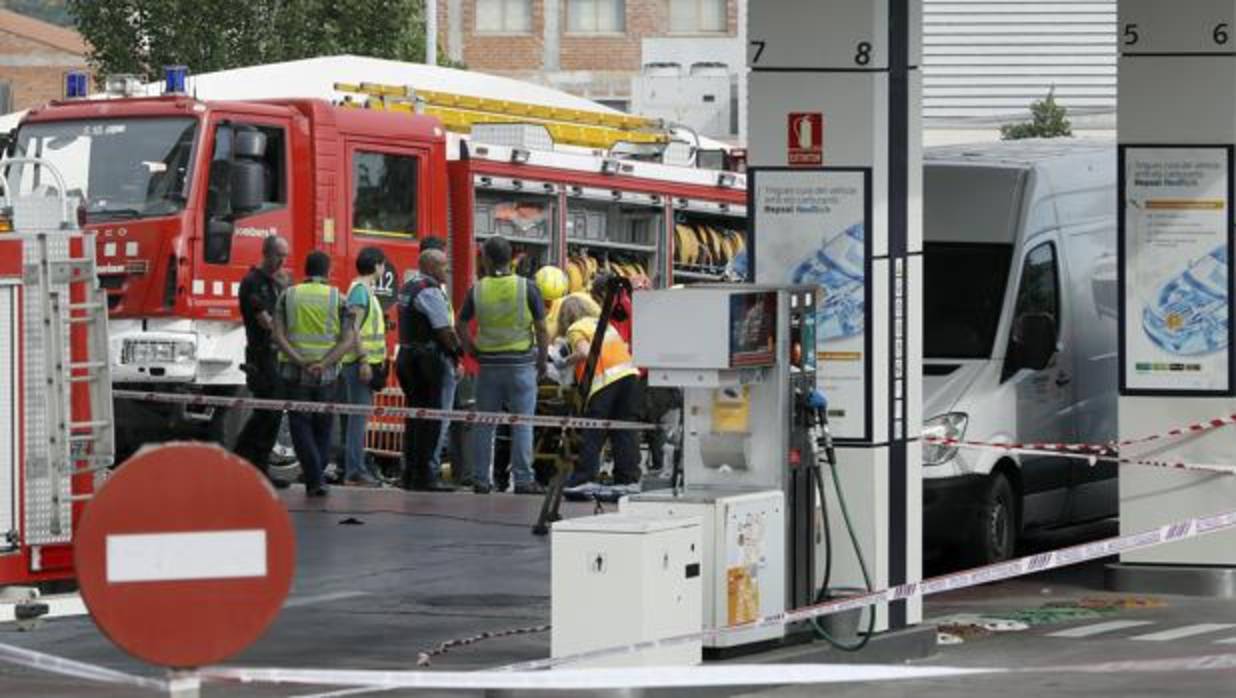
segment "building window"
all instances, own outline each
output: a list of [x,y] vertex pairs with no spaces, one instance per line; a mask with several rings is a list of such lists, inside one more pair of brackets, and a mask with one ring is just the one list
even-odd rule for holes
[[625,32],[625,0],[569,0],[568,9],[568,31],[572,33],[594,33],[616,34]]
[[480,33],[493,33],[506,34],[531,32],[532,24],[531,0],[476,0],[475,32]]
[[670,32],[687,34],[706,33],[728,33],[727,0],[670,0]]
[[417,158],[407,155],[362,151],[356,151],[353,156],[352,211],[353,232],[375,235],[400,236],[415,236],[417,215]]

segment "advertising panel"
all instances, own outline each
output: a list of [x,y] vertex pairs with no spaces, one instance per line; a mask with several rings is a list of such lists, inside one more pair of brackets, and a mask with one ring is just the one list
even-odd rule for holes
[[837,439],[866,441],[871,439],[871,374],[872,362],[868,284],[871,274],[870,223],[871,219],[870,168],[777,169],[763,167],[749,172],[756,283],[773,285],[816,284],[822,290],[815,323],[818,386],[828,396],[830,425]]
[[1182,146],[1122,146],[1120,168],[1121,341],[1121,389],[1124,394],[1228,395],[1232,393],[1232,328],[1229,300],[1233,292],[1229,263],[1232,244],[1232,203],[1231,152],[1230,147]]

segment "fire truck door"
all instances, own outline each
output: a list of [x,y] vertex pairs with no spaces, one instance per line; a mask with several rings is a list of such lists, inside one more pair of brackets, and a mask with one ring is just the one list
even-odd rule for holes
[[428,231],[427,224],[430,219],[427,205],[430,200],[426,194],[428,157],[424,149],[365,142],[349,143],[349,206],[347,216],[349,222],[348,249],[349,267],[344,277],[348,278],[355,275],[354,261],[361,248],[372,246],[382,249],[387,259],[386,270],[375,286],[375,293],[388,315],[404,279],[416,269],[420,238],[427,233],[442,234],[446,231]]
[[[260,262],[262,240],[269,235],[282,235],[295,247],[292,227],[293,193],[288,175],[290,169],[287,119],[217,114],[212,127],[211,156],[205,205],[205,247],[202,264],[194,278],[205,282],[198,301],[217,302],[235,311],[237,304],[235,296],[240,280],[248,267]],[[262,185],[259,200],[239,206],[234,194],[238,171],[260,179]],[[301,258],[306,251],[293,249],[294,257]],[[291,269],[295,277],[299,278],[298,269]]]

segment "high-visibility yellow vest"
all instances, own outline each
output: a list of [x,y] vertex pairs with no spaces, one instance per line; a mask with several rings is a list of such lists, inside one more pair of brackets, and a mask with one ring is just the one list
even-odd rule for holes
[[[589,398],[603,388],[622,378],[639,374],[626,343],[614,327],[608,326],[606,330],[589,393]],[[573,344],[581,340],[591,343],[597,329],[598,318],[586,317],[572,324],[568,330],[568,340]],[[576,381],[583,382],[586,360],[575,364]]]
[[[285,318],[288,340],[305,361],[312,362],[324,359],[340,338],[340,295],[338,290],[321,279],[311,279],[285,290],[284,304]],[[280,361],[288,362],[288,357],[281,352]]]
[[527,281],[513,274],[482,278],[476,284],[474,301],[477,325],[476,349],[484,353],[509,352],[521,352],[529,350],[533,344],[533,318],[528,306]]
[[[366,362],[370,364],[381,364],[386,358],[385,318],[380,303],[371,289],[369,289],[368,298],[369,302],[365,318],[359,330],[361,349],[366,358]],[[343,357],[342,362],[346,364],[355,363],[359,357],[356,352],[350,351]],[[348,289],[347,297],[351,297],[352,290],[365,283],[356,279]]]

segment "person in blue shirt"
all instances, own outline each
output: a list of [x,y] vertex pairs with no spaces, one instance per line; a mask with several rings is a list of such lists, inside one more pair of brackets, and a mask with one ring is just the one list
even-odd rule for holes
[[[343,357],[342,372],[344,399],[349,404],[370,406],[374,400],[370,384],[375,366],[384,363],[386,357],[385,320],[381,306],[373,292],[373,285],[385,271],[385,255],[377,247],[364,247],[358,254],[355,265],[358,275],[349,288],[345,302],[345,325],[355,330],[352,350]],[[344,485],[377,487],[380,483],[368,470],[364,462],[364,448],[368,415],[343,415],[342,422],[346,443],[344,455]]]
[[[439,409],[445,407],[443,385],[448,377],[453,378],[462,354],[443,287],[448,275],[448,265],[445,253],[437,249],[423,250],[419,258],[419,272],[406,282],[399,294],[398,309],[400,343],[396,371],[409,406]],[[431,461],[440,444],[440,436],[443,425],[440,418],[425,419],[406,419],[404,435],[404,467],[401,484],[405,489],[425,491],[449,491],[454,489],[440,482],[431,468]]]

